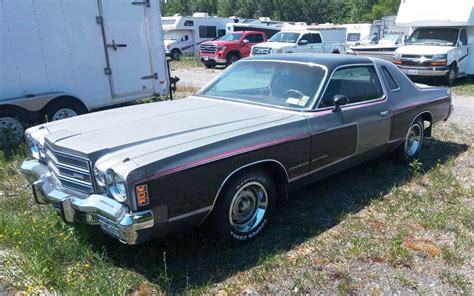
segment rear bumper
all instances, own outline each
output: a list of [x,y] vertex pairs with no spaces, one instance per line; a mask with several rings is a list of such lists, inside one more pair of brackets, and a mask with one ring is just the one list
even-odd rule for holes
[[450,68],[446,66],[436,67],[425,67],[409,66],[397,65],[400,70],[404,73],[409,76],[413,76],[434,77],[440,77],[445,76],[449,73]]
[[67,223],[84,222],[91,225],[100,225],[104,232],[118,239],[122,242],[132,245],[145,241],[151,237],[152,231],[150,231],[154,226],[154,216],[152,211],[148,210],[140,212],[131,212],[127,206],[109,197],[98,194],[94,194],[84,197],[74,196],[61,190],[55,178],[51,173],[48,167],[36,160],[25,160],[21,166],[21,170],[31,184],[33,189],[33,195],[36,202],[40,204],[50,204],[58,211],[62,218]]

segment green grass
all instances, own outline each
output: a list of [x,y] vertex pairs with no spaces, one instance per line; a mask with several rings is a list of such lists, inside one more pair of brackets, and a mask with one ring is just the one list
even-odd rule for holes
[[474,96],[474,76],[467,76],[469,77],[461,78],[456,84],[456,85],[451,88],[454,93],[460,95],[470,96]]
[[[434,276],[439,277],[446,283],[469,295],[472,284],[469,279],[456,271],[468,262],[473,252],[474,211],[466,202],[472,198],[474,192],[457,173],[456,158],[470,152],[461,135],[446,128],[442,133],[435,133],[435,139],[427,140],[420,160],[408,166],[394,164],[387,158],[376,159],[306,187],[293,194],[290,202],[283,202],[266,232],[254,242],[237,248],[230,248],[212,239],[201,229],[191,230],[139,246],[126,246],[103,234],[97,227],[65,225],[51,207],[35,205],[32,201],[30,192],[18,171],[22,159],[26,157],[24,145],[13,150],[0,152],[0,276],[11,290],[36,294],[46,291],[54,291],[69,295],[78,293],[113,295],[131,293],[181,293],[190,294],[215,293],[222,290],[232,294],[254,289],[260,292],[274,293],[269,284],[285,286],[283,292],[304,293],[328,287],[341,294],[352,294],[364,285],[353,267],[372,263],[383,264],[404,287],[417,286],[416,280],[404,274],[402,270],[414,268],[418,253],[425,252],[429,262],[435,262],[442,267]],[[425,236],[433,234],[437,237],[447,236],[452,239],[441,243]],[[422,263],[421,268],[431,269],[433,265]]]
[[179,61],[171,61],[170,66],[172,70],[179,69],[201,68],[205,68],[201,61],[199,57],[200,56],[182,56]]

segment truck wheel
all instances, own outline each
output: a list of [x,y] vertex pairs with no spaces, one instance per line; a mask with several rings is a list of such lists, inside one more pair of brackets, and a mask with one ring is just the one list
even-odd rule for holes
[[63,102],[59,100],[48,106],[46,108],[47,121],[54,121],[72,117],[80,115],[88,112],[88,110],[81,104],[74,101],[67,101]]
[[211,69],[215,68],[215,65],[210,63],[204,63],[204,65],[207,69]]
[[239,56],[236,54],[232,53],[227,56],[227,65],[230,65],[234,63],[239,60]]
[[177,49],[173,49],[171,52],[171,59],[174,60],[179,61],[182,55],[181,51]]
[[0,148],[6,147],[19,144],[23,138],[24,133],[24,129],[22,124],[20,120],[24,120],[24,116],[23,112],[14,110],[0,110]]
[[418,156],[421,149],[423,143],[424,131],[424,122],[421,118],[417,118],[414,122],[409,129],[404,142],[397,148],[395,152],[398,161],[402,163],[406,163],[414,160]]
[[455,64],[452,64],[450,67],[450,69],[445,79],[448,86],[453,86],[457,78],[458,74],[458,70]]
[[240,173],[230,179],[219,196],[209,220],[209,225],[212,231],[217,238],[233,244],[237,244],[249,241],[255,238],[265,227],[275,207],[277,192],[273,181],[271,177],[265,170],[256,169]]

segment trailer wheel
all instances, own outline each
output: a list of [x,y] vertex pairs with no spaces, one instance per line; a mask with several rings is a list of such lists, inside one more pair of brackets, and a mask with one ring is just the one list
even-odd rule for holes
[[7,110],[0,110],[0,148],[6,147],[19,144],[23,138],[24,132],[24,128],[20,120],[24,120],[24,112],[17,110]]
[[171,52],[171,59],[174,60],[179,61],[182,55],[181,51],[177,49],[173,49]]
[[50,105],[46,107],[46,115],[48,121],[54,121],[63,119],[80,115],[88,112],[88,110],[81,104],[75,101],[70,100],[66,101],[57,100]]

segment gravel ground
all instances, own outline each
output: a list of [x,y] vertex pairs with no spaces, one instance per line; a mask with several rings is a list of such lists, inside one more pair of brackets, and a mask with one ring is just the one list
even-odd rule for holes
[[198,68],[186,68],[182,69],[173,69],[171,75],[179,77],[180,81],[177,83],[188,87],[201,88],[206,84],[213,78],[223,71],[221,68],[212,69]]

